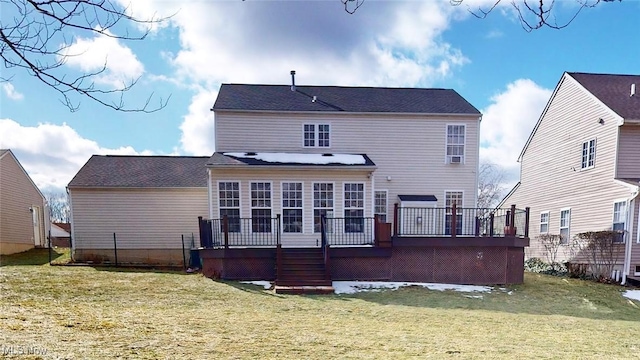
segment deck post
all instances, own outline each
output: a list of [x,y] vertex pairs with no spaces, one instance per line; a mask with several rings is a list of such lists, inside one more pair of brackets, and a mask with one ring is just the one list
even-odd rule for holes
[[476,215],[475,220],[475,237],[479,237],[480,233],[480,217]]
[[495,216],[493,212],[490,215],[490,222],[489,235],[490,237],[494,237],[494,224]]
[[515,215],[516,205],[514,204],[512,204],[510,210],[511,211],[510,216],[510,221],[509,225],[510,234],[511,236],[515,236],[515,229],[516,231],[515,224]]
[[282,275],[282,247],[280,243],[278,243],[276,249],[276,280],[277,280],[281,279]]
[[525,210],[525,222],[524,237],[527,238],[529,237],[530,216],[530,207],[526,207]]
[[451,210],[452,215],[451,222],[451,236],[452,238],[456,238],[457,218],[457,207],[455,202],[453,202]]
[[393,227],[394,231],[393,232],[393,236],[398,236],[398,223],[399,217],[398,210],[399,212],[398,203],[395,203],[394,206],[394,222]]
[[224,242],[224,246],[227,250],[229,247],[229,230],[228,215],[223,215],[223,224]]
[[277,245],[280,245],[281,241],[280,237],[281,231],[280,227],[281,221],[281,214],[277,214],[276,219],[277,223],[276,224],[276,241]]
[[118,267],[117,249],[117,241],[116,234],[114,231],[113,235],[114,249],[114,256],[115,266]]

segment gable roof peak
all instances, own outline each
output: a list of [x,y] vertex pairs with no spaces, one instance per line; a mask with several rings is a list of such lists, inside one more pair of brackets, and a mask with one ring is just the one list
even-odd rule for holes
[[593,73],[567,72],[567,75],[571,77],[606,106],[624,119],[629,119],[640,120],[640,95],[634,92],[634,88],[640,85],[640,75],[624,74],[605,74]]

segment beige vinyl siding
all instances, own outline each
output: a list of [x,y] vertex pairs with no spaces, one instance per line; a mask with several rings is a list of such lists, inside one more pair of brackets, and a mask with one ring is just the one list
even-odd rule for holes
[[618,157],[618,161],[617,178],[640,178],[640,125],[628,125],[626,124],[620,127]]
[[367,170],[360,170],[352,171],[323,169],[319,170],[289,170],[257,169],[253,168],[244,170],[226,169],[212,169],[212,190],[213,218],[219,218],[218,181],[235,181],[240,182],[240,213],[242,218],[251,218],[250,182],[272,182],[272,217],[282,213],[282,182],[303,182],[303,233],[282,233],[282,240],[283,246],[315,246],[320,239],[320,233],[314,233],[313,220],[313,183],[334,183],[334,217],[344,217],[344,183],[364,183],[365,206],[364,211],[365,217],[373,217],[372,183]]
[[638,235],[640,223],[640,196],[634,200],[631,206],[633,207],[633,212],[632,227],[629,229],[633,229],[629,235],[627,239],[631,242],[632,248],[631,246],[630,264],[629,275],[634,276],[636,266],[640,266],[640,239]]
[[[45,203],[41,194],[10,152],[6,152],[0,160],[0,253],[7,253],[26,250],[34,246],[34,230],[32,214],[29,208],[36,204],[40,209],[39,217],[40,229],[40,245],[46,245],[46,237],[47,219],[45,219]],[[22,244],[19,246],[10,244]]]
[[208,217],[207,189],[104,189],[98,190],[73,188],[69,191],[73,213],[72,218],[74,249],[113,249],[113,233],[117,233],[117,245],[119,249],[182,249],[181,235],[194,234],[197,246],[199,242],[198,216]]
[[[504,200],[507,205],[513,203],[531,208],[530,236],[532,245],[526,250],[526,256],[545,258],[542,246],[535,238],[539,235],[540,213],[549,210],[549,234],[560,234],[560,211],[564,208],[571,208],[570,237],[580,232],[610,229],[612,225],[613,209],[614,200],[629,198],[631,193],[629,188],[614,182],[617,133],[618,129],[617,120],[609,110],[582,89],[573,79],[566,77],[560,85],[524,154],[521,161],[521,186],[508,198]],[[582,143],[595,138],[597,142],[595,164],[592,169],[581,170]],[[568,259],[570,255],[567,246],[563,246],[558,254],[560,261]],[[597,122],[600,118],[604,119],[604,125]]]
[[[389,207],[393,206],[399,194],[434,195],[438,198],[438,206],[444,206],[444,193],[448,190],[464,190],[464,207],[475,207],[476,176],[478,161],[478,118],[457,116],[445,117],[386,114],[304,114],[240,113],[216,112],[216,152],[244,151],[334,153],[358,153],[367,154],[377,166],[374,176],[375,188],[388,190]],[[448,124],[466,124],[464,164],[445,164],[445,146],[446,128]],[[304,148],[303,143],[303,124],[331,124],[331,148]]]

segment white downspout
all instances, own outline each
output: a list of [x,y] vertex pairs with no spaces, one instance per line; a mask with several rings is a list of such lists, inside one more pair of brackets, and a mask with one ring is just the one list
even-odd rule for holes
[[[631,260],[632,240],[630,235],[625,245],[625,256],[623,264],[623,271],[621,285],[625,285],[627,276],[630,274]],[[628,201],[627,206],[628,211],[627,212],[627,224],[629,224],[629,228],[633,231],[633,221],[635,217],[635,201],[640,193],[636,190]],[[636,230],[637,242],[640,242],[640,224]]]
[[209,219],[213,219],[212,195],[211,173],[211,168],[207,168],[207,177],[208,199],[209,215]]

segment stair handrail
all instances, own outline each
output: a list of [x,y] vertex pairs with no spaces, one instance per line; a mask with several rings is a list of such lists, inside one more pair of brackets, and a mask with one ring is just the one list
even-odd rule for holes
[[320,230],[321,228],[321,243],[323,254],[323,258],[325,269],[325,279],[330,280],[329,257],[329,245],[327,241],[326,226],[326,217],[323,213],[321,216]]

